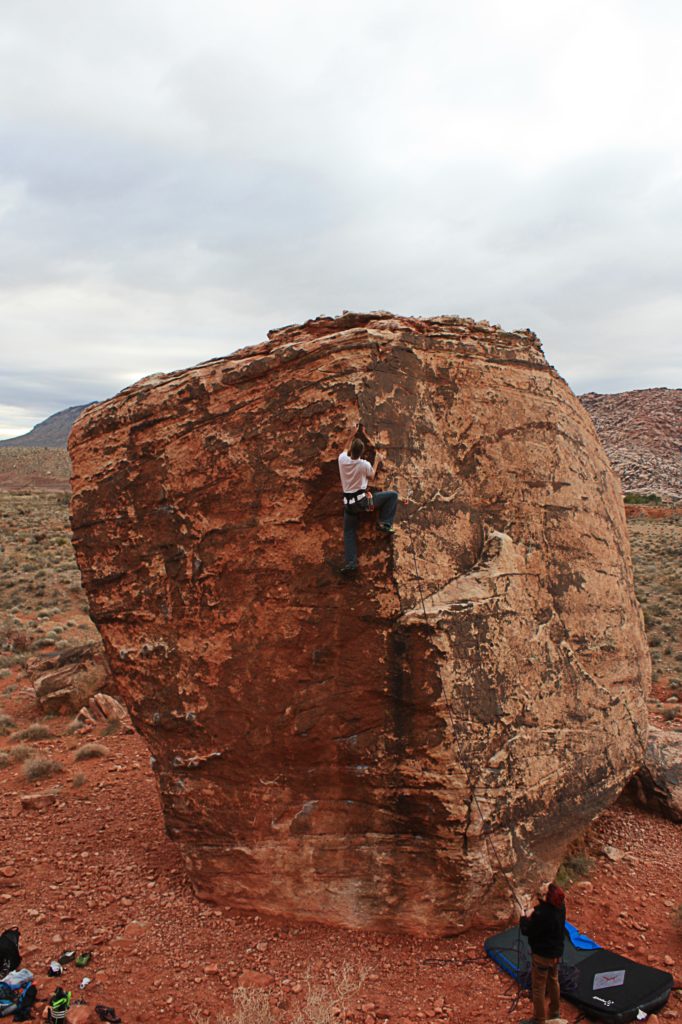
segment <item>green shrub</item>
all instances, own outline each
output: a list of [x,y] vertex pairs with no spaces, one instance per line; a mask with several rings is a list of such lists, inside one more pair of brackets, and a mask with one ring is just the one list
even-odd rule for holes
[[624,496],[624,500],[625,504],[634,505],[662,505],[662,500],[659,496],[652,493],[647,494],[643,494],[635,492],[627,492]]
[[579,879],[588,877],[593,867],[593,861],[584,853],[575,853],[566,857],[558,869],[556,879],[558,884],[562,886],[569,886],[575,881]]

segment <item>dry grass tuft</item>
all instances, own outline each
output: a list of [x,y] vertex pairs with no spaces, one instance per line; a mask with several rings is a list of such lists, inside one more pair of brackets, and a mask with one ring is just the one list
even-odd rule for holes
[[102,737],[105,737],[117,734],[121,728],[121,724],[120,720],[116,718],[112,718],[106,722],[101,732]]
[[63,771],[62,766],[57,762],[49,758],[39,756],[28,759],[24,762],[23,773],[25,778],[32,781],[38,779],[45,778]]
[[38,754],[38,749],[27,744],[18,744],[8,752],[12,762],[21,763]]
[[234,1012],[229,1018],[222,1015],[218,1019],[218,1024],[264,1024],[275,1024],[267,992],[257,989],[237,988],[233,993]]
[[109,752],[105,745],[92,742],[85,744],[76,750],[74,756],[75,761],[79,761],[107,756]]
[[35,723],[10,735],[10,742],[19,742],[25,740],[29,740],[33,741],[51,738],[53,735],[48,727],[39,723]]
[[4,736],[9,734],[15,727],[15,724],[12,719],[8,716],[4,714],[0,714],[0,736]]
[[[368,975],[368,969],[357,969],[345,963],[327,988],[312,981],[310,973],[306,974],[303,1006],[292,1019],[292,1024],[338,1024],[347,1018],[349,1010],[348,1001],[358,994]],[[269,993],[261,989],[237,988],[233,993],[233,1011],[230,1015],[223,1013],[217,1017],[216,1024],[275,1024],[281,1018],[271,1007]],[[190,1018],[192,1024],[199,1024],[199,1015]]]

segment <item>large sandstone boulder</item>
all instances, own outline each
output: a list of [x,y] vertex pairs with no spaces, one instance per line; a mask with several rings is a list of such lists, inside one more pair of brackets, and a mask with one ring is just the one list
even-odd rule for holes
[[[521,891],[552,875],[566,846],[618,793],[641,760],[650,661],[633,589],[624,514],[618,485],[587,413],[543,356],[537,337],[455,317],[418,320],[379,313],[326,318],[271,333],[269,342],[182,372],[148,378],[83,414],[72,432],[74,542],[93,616],[102,634],[117,687],[153,754],[169,834],[180,842],[196,891],[205,897],[258,910],[357,926],[438,934],[511,913],[510,879]],[[360,574],[346,582],[332,568],[343,557],[337,454],[358,418],[388,454],[378,484],[397,487],[403,500],[394,541],[376,534],[370,521],[360,529]]]

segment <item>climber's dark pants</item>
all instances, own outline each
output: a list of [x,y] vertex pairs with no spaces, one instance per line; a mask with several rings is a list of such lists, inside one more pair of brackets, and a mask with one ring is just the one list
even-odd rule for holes
[[[353,515],[344,510],[344,549],[345,561],[347,565],[357,565],[357,535],[358,515]],[[398,494],[394,491],[373,493],[373,505],[379,512],[379,522],[386,525],[392,525],[397,510]]]

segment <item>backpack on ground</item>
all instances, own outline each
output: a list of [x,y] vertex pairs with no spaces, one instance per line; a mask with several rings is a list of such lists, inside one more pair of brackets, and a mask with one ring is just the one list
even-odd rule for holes
[[12,1014],[19,1015],[16,1019],[26,1019],[25,1012],[32,1006],[35,1001],[37,993],[36,987],[33,983],[33,974],[28,968],[9,972],[0,982],[0,1017],[6,1017]]

